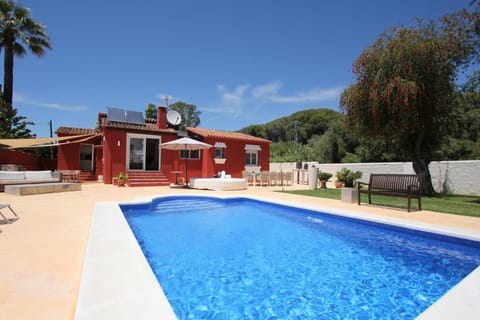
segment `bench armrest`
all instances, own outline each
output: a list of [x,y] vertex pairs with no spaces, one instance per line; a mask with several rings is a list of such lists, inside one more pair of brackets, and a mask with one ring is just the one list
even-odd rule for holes
[[59,180],[60,182],[62,179],[63,174],[62,173],[58,171],[54,171],[53,173],[52,171],[52,178],[55,178]]
[[[417,186],[412,184],[413,185],[408,185],[407,188],[408,192],[412,192],[412,188],[414,187],[418,187]],[[421,193],[421,189],[419,187],[418,190],[415,190],[419,193]]]
[[362,185],[368,186],[371,184],[359,181],[355,182],[357,183],[357,188],[358,190],[362,188]]

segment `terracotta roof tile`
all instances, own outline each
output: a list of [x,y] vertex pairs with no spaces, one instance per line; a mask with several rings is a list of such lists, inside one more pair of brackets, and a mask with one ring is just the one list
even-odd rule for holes
[[144,124],[126,123],[110,121],[106,120],[103,125],[104,127],[128,130],[143,131],[154,132],[171,133],[175,133],[175,130],[171,128],[161,129],[157,127],[156,123],[146,123]]
[[58,136],[67,136],[78,135],[91,134],[95,134],[97,130],[93,129],[81,128],[65,127],[61,126],[63,127],[59,127],[55,132],[57,135]]
[[206,129],[194,127],[188,127],[186,130],[194,134],[196,134],[205,138],[209,137],[214,138],[222,139],[241,140],[252,142],[256,142],[271,143],[271,141],[266,139],[255,137],[254,136],[238,132],[225,131],[221,130],[216,130]]

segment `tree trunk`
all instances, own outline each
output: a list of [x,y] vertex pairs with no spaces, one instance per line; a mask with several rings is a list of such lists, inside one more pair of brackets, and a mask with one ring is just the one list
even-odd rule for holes
[[5,39],[4,56],[4,88],[3,97],[5,102],[11,106],[13,101],[13,75],[14,59],[13,40],[9,41],[9,39]]
[[413,161],[413,168],[416,174],[422,174],[421,189],[422,195],[431,196],[435,194],[435,193],[431,179],[431,177],[428,166],[429,163],[422,159],[417,159]]
[[435,194],[435,192],[432,184],[431,177],[428,166],[430,162],[423,159],[422,147],[424,143],[425,132],[422,130],[420,130],[415,141],[414,152],[414,159],[412,165],[414,170],[416,174],[422,174],[421,189],[422,195],[431,196]]

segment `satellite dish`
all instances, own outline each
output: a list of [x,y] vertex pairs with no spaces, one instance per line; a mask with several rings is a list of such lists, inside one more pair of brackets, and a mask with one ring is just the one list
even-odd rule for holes
[[181,116],[177,111],[173,110],[169,110],[167,114],[167,121],[171,124],[175,126],[180,124],[181,120]]

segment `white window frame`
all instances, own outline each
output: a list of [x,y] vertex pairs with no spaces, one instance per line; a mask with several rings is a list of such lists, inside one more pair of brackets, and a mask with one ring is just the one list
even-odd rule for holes
[[[254,169],[258,167],[259,165],[259,151],[261,151],[261,147],[258,145],[245,144],[245,166]],[[252,162],[252,158],[254,154],[255,156],[255,162]]]
[[[179,159],[197,160],[200,160],[201,158],[201,150],[179,150]],[[192,157],[192,152],[198,152],[198,157]],[[187,154],[188,152],[188,156],[186,157],[181,154],[186,152]]]
[[[256,150],[246,150],[245,165],[248,166],[258,166],[259,161],[258,156],[258,151]],[[255,161],[252,161],[253,155],[255,155]]]
[[[224,164],[226,161],[226,149],[227,147],[225,143],[223,142],[216,142],[215,145],[215,156],[214,160],[216,164]],[[218,153],[220,150],[221,156],[218,155]]]
[[[162,143],[161,136],[149,135],[136,134],[132,133],[128,133],[127,136],[126,159],[126,171],[146,171],[146,139],[154,139],[158,140],[159,146]],[[130,169],[130,159],[131,155],[130,146],[130,138],[138,139],[142,139],[143,141],[142,149],[138,154],[142,159],[143,164],[141,169]],[[161,166],[161,151],[159,147],[158,154],[158,163],[159,169]]]

